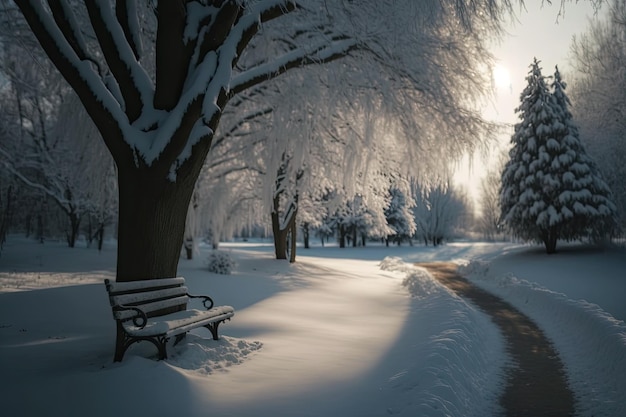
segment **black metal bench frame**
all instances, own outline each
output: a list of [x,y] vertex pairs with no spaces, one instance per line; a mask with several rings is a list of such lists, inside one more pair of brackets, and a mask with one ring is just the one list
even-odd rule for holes
[[[174,346],[185,338],[187,332],[195,328],[204,327],[210,331],[214,340],[218,340],[218,329],[219,325],[234,316],[234,309],[229,306],[214,307],[214,303],[211,297],[204,295],[192,295],[187,292],[184,277],[127,282],[116,282],[106,278],[105,283],[117,328],[114,362],[122,361],[124,355],[128,348],[135,343],[142,341],[149,341],[157,347],[160,361],[167,358],[167,342],[175,336]],[[187,305],[190,299],[201,299],[206,310],[187,309]]]

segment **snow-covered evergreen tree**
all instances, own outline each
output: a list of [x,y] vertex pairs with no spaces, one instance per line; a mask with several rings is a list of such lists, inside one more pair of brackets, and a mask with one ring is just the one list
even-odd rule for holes
[[608,235],[614,222],[615,205],[610,201],[610,192],[581,143],[569,109],[569,101],[564,91],[565,87],[557,68],[551,92],[541,72],[539,62],[535,58],[527,77],[528,84],[521,95],[521,105],[516,110],[521,121],[516,125],[511,141],[512,147],[509,153],[510,158],[503,171],[500,193],[502,218],[513,234],[524,239],[543,242],[548,253],[554,253],[558,239],[571,240],[587,237],[598,239]]
[[415,220],[411,208],[412,208],[403,191],[396,187],[392,187],[389,192],[390,194],[390,200],[389,205],[385,210],[385,216],[387,220],[387,224],[395,233],[386,237],[386,243],[388,247],[390,239],[394,241],[399,245],[401,244],[402,240],[409,239],[415,234],[416,230]]

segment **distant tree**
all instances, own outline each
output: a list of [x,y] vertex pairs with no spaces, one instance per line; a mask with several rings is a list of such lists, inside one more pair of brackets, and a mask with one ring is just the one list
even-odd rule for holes
[[410,240],[416,231],[416,226],[414,217],[412,211],[412,202],[407,199],[404,192],[400,189],[396,187],[392,187],[389,192],[390,194],[390,200],[389,204],[385,209],[385,216],[388,226],[393,230],[393,234],[386,236],[386,245],[388,246],[391,239],[399,246],[403,240]]
[[14,188],[0,171],[0,179],[4,180],[0,184],[0,254],[1,254],[3,246],[6,240],[6,237],[14,208]]
[[451,238],[457,227],[463,224],[469,210],[467,198],[451,185],[449,181],[437,179],[428,184],[413,184],[415,203],[413,210],[416,224],[416,238],[422,239],[427,246],[430,242],[436,247]]
[[302,234],[303,245],[305,249],[310,249],[310,237],[311,233],[321,234],[328,233],[328,230],[324,229],[324,220],[327,214],[327,208],[323,203],[323,194],[319,193],[313,194],[309,192],[301,196],[299,204],[299,222]]
[[[116,212],[116,200],[115,173],[112,160],[101,142],[97,131],[86,114],[75,94],[67,88],[65,92],[59,92],[53,96],[54,101],[49,97],[43,96],[34,100],[37,118],[33,119],[25,114],[21,117],[33,128],[25,129],[28,133],[20,140],[13,141],[7,150],[0,146],[0,169],[4,169],[16,177],[20,184],[49,199],[56,204],[66,218],[62,226],[69,247],[74,247],[80,231],[80,227],[85,215],[93,224],[93,228],[88,228],[88,232],[94,232],[88,238],[98,237],[100,248],[105,225],[111,222]],[[49,115],[49,107],[55,107],[54,115]],[[22,98],[22,107],[26,107],[27,102]]]
[[481,181],[480,186],[480,212],[477,221],[478,232],[482,233],[484,238],[488,240],[494,240],[501,231],[500,223],[501,213],[499,193],[501,182],[501,175],[505,161],[503,160],[497,167],[488,170],[485,176]]
[[[45,231],[52,222],[56,208],[51,197],[40,188],[26,186],[13,171],[18,170],[20,174],[26,174],[33,184],[45,183],[46,149],[57,139],[52,137],[55,123],[64,92],[67,88],[62,82],[54,67],[44,59],[42,52],[35,48],[27,50],[19,45],[3,42],[0,64],[1,79],[6,80],[1,91],[3,137],[0,143],[0,170],[5,172],[10,182],[15,181],[15,203],[21,207],[11,221],[21,224],[27,236],[31,235],[33,222],[38,240],[43,241]],[[24,39],[26,44],[33,40],[31,36]]]
[[296,237],[298,225],[297,220],[297,216],[299,208],[299,196],[300,198],[298,183],[302,178],[305,172],[301,170],[297,171],[294,178],[289,178],[288,174],[291,158],[283,153],[283,162],[279,167],[276,176],[271,215],[271,219],[275,250],[276,259],[288,259],[292,264],[296,259]]
[[344,205],[338,209],[332,217],[331,227],[336,231],[338,243],[340,248],[344,248],[351,245],[355,247],[358,246],[358,240],[359,236],[367,235],[368,227],[371,223],[369,210],[361,195],[357,195],[351,199],[344,202]]
[[626,96],[626,79],[623,72],[626,67],[626,51],[623,46],[626,42],[626,0],[613,0],[606,17],[591,20],[587,30],[579,36],[575,37],[571,48],[574,78],[570,83],[568,91],[573,104],[572,112],[579,128],[581,140],[594,160],[603,162],[598,166],[613,194],[613,200],[617,207],[620,227],[622,232],[626,232],[626,165]]
[[515,132],[511,139],[512,147],[509,153],[510,158],[503,171],[500,197],[503,221],[513,234],[527,240],[543,242],[548,254],[556,252],[557,239],[572,240],[588,236],[598,240],[608,234],[614,221],[615,206],[610,200],[610,192],[605,182],[601,179],[593,162],[586,154],[568,108],[569,102],[564,91],[565,87],[557,68],[552,86],[552,94],[541,73],[539,62],[535,59],[531,65],[527,80],[528,84],[521,95],[521,104],[517,111],[521,120],[515,127]]

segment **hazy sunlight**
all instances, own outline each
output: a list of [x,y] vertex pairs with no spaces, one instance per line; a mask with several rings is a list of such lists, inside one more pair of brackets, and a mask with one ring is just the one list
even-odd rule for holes
[[498,64],[494,67],[492,77],[496,88],[506,89],[510,88],[511,84],[511,79],[509,70],[502,65]]

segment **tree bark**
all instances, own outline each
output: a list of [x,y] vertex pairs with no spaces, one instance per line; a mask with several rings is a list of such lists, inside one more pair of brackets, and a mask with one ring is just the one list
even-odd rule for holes
[[184,236],[186,213],[194,188],[195,178],[173,182],[150,175],[150,170],[119,170],[119,214],[117,276],[117,281],[129,281],[175,277]]
[[[296,251],[295,246],[296,231],[297,227],[296,222],[296,217],[297,211],[294,212],[286,227],[283,229],[280,228],[279,214],[274,210],[271,214],[272,227],[274,240],[275,252],[276,260],[288,259],[291,263],[295,262]],[[291,232],[291,240],[288,239]],[[288,255],[288,248],[290,252]]]
[[339,245],[340,248],[345,248],[346,246],[346,231],[343,225],[339,225],[338,229]]
[[556,253],[556,249],[558,237],[558,230],[554,226],[542,231],[542,238],[547,254],[552,254]]
[[271,219],[273,236],[275,251],[275,256],[277,260],[287,259],[287,254],[286,239],[288,231],[288,227],[284,230],[281,229],[280,224],[279,206],[280,198],[279,194],[275,194],[273,201],[273,209],[271,213]]
[[38,213],[37,218],[37,239],[40,243],[44,244],[44,232],[45,228],[44,221],[44,216],[40,213]]
[[296,220],[295,222],[295,217],[294,215],[294,220],[291,222],[290,227],[291,231],[290,238],[290,251],[289,262],[291,263],[295,263],[296,259],[297,227]]
[[100,222],[99,225],[97,232],[96,231],[98,246],[98,251],[102,251],[103,246],[104,234],[104,222]]
[[5,243],[9,225],[11,221],[12,208],[12,204],[13,186],[11,185],[7,188],[6,201],[0,222],[0,250],[3,244]]
[[79,231],[80,223],[81,220],[79,215],[73,210],[68,212],[69,224],[70,229],[67,232],[67,243],[70,248],[74,248]]

